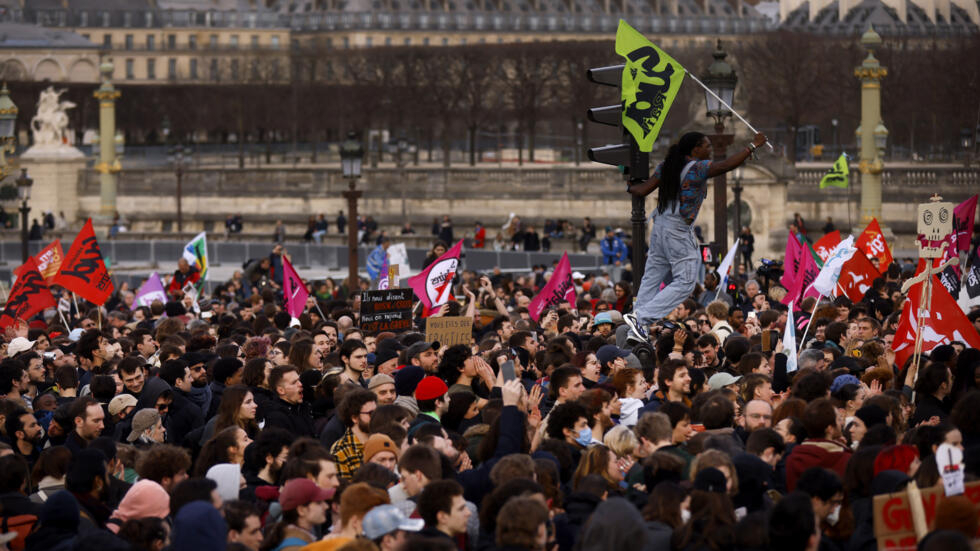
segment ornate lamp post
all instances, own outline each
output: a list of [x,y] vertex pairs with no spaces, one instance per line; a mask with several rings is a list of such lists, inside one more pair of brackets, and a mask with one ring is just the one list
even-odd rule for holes
[[21,200],[21,205],[19,209],[21,216],[22,262],[26,262],[29,257],[29,242],[28,215],[31,209],[28,205],[30,197],[33,180],[27,176],[27,169],[21,169],[21,175],[16,181],[18,196]]
[[114,88],[111,79],[114,67],[107,57],[100,67],[100,71],[102,75],[102,85],[92,94],[99,102],[99,160],[94,168],[100,175],[100,214],[107,222],[112,220],[116,212],[117,176],[121,169],[120,161],[116,155],[115,138],[116,134],[115,113],[115,102],[120,96],[120,92]]
[[363,147],[355,132],[351,131],[341,146],[340,151],[343,178],[348,179],[348,191],[343,192],[343,196],[348,200],[348,237],[349,259],[348,292],[352,295],[357,292],[358,284],[357,214],[357,202],[362,193],[355,189],[356,180],[360,178],[364,153]]
[[[705,85],[730,106],[733,104],[734,94],[738,78],[733,67],[725,61],[727,54],[722,48],[720,39],[713,54],[715,60],[709,67],[702,79]],[[707,115],[713,119],[715,134],[710,136],[715,161],[724,160],[727,156],[727,148],[733,143],[734,135],[725,133],[725,120],[731,116],[731,111],[709,93],[705,92]],[[724,173],[714,178],[714,240],[718,248],[723,251],[728,249],[727,226],[727,181]]]
[[859,170],[861,174],[861,224],[868,224],[872,218],[881,218],[881,176],[883,169],[882,157],[887,133],[881,120],[881,97],[880,82],[887,75],[887,71],[874,56],[873,50],[882,43],[881,37],[871,28],[861,36],[861,43],[868,51],[868,55],[860,66],[855,69],[855,75],[861,83],[861,120],[859,145],[860,149]]

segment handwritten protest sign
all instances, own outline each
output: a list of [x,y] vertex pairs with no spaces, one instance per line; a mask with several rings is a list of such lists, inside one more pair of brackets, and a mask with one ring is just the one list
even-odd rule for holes
[[364,291],[361,296],[360,317],[360,328],[367,332],[377,332],[384,331],[399,332],[411,329],[412,321],[413,293],[411,289],[388,289],[376,291]]
[[426,328],[426,342],[438,342],[443,346],[451,346],[461,344],[469,345],[472,341],[472,329],[473,321],[470,317],[461,316],[459,317],[431,317],[427,319]]
[[[874,523],[874,530],[879,549],[897,549],[902,548],[915,549],[917,540],[913,517],[914,512],[910,506],[908,495],[905,491],[875,496],[873,501]],[[921,490],[921,498],[925,524],[929,528],[933,527],[938,504],[945,498],[943,487],[938,485],[934,487]],[[974,504],[980,503],[980,482],[966,483],[964,495]]]

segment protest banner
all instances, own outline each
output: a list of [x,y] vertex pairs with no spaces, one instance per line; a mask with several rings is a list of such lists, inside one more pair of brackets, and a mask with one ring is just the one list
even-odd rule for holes
[[413,293],[411,289],[387,289],[375,291],[366,291],[361,293],[360,316],[360,328],[369,333],[373,332],[390,331],[396,333],[412,329],[412,321]]
[[431,317],[426,320],[426,342],[439,342],[441,346],[466,345],[470,345],[472,341],[472,329],[473,321],[470,317],[459,316],[455,317]]
[[[897,549],[902,548],[915,549],[917,541],[915,513],[910,505],[908,491],[892,493],[874,496],[873,507],[874,533],[880,549]],[[933,526],[938,505],[945,497],[942,484],[930,488],[920,489],[923,518],[921,519],[926,527]],[[980,503],[980,482],[966,483],[964,495],[975,505]]]
[[58,273],[53,279],[53,284],[61,286],[96,305],[103,305],[111,295],[114,288],[97,241],[91,219],[89,219],[76,237],[63,262]]

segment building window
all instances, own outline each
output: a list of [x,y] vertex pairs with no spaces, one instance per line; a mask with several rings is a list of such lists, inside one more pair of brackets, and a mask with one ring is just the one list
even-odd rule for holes
[[197,36],[195,35],[192,35],[188,36],[188,48],[192,50],[196,50],[197,48]]
[[110,34],[104,34],[103,37],[103,47],[107,49],[111,49],[112,45],[112,35]]
[[373,44],[373,37],[369,36],[367,37],[366,38],[366,45],[367,47],[371,47]]
[[149,28],[153,26],[153,13],[149,11],[148,10],[145,14],[145,19],[146,27]]
[[444,38],[446,37],[442,38],[442,45],[444,46],[448,46],[449,42],[448,38]]
[[212,49],[216,49],[218,45],[218,35],[216,34],[211,34],[209,37],[209,47]]
[[213,58],[210,62],[210,73],[212,80],[217,81],[219,80],[218,60]]
[[155,73],[155,59],[147,59],[147,79],[151,79],[151,80],[156,78]]
[[167,39],[167,48],[171,50],[176,49],[177,45],[177,39],[175,34],[168,34]]
[[410,46],[411,44],[411,38],[408,38],[408,37],[404,39],[404,45],[406,46]]
[[270,47],[273,49],[279,49],[280,45],[280,37],[276,35],[274,35],[270,37]]
[[391,46],[392,42],[392,41],[391,37],[385,37],[385,46]]
[[169,58],[168,63],[168,78],[173,79],[177,78],[177,58]]
[[123,23],[124,27],[131,27],[132,25],[132,13],[128,11],[126,11],[123,15]]
[[147,50],[152,51],[155,49],[155,35],[147,35],[146,38],[146,46]]
[[198,59],[189,59],[189,77],[196,80],[198,77]]
[[238,47],[239,39],[238,35],[231,35],[229,41],[229,46],[232,48],[236,48]]
[[428,46],[430,45],[430,41],[429,37],[424,37],[423,40],[423,44],[424,46]]
[[91,40],[91,38],[90,34],[85,33],[81,35],[84,39],[89,40]]
[[128,50],[132,50],[134,47],[134,37],[132,34],[129,34],[125,35],[125,49]]
[[259,36],[257,35],[252,35],[250,39],[250,44],[253,49],[257,49],[259,46]]
[[343,36],[343,48],[347,49],[348,48],[350,47],[349,40],[349,38],[345,36],[344,38]]
[[131,80],[135,78],[134,73],[134,59],[126,59],[125,63],[126,79]]
[[239,60],[234,59],[231,62],[230,67],[231,79],[236,82],[239,78]]
[[109,27],[111,23],[111,21],[110,12],[106,11],[105,11],[103,12],[102,13],[102,26],[105,27]]
[[87,27],[88,25],[88,12],[84,11],[82,11],[79,15],[79,26],[83,27]]

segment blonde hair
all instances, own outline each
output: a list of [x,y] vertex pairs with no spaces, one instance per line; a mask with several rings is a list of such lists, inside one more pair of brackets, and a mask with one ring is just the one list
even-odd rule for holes
[[639,440],[633,431],[623,425],[617,425],[605,433],[602,443],[615,453],[619,458],[632,456],[634,452],[639,445]]

